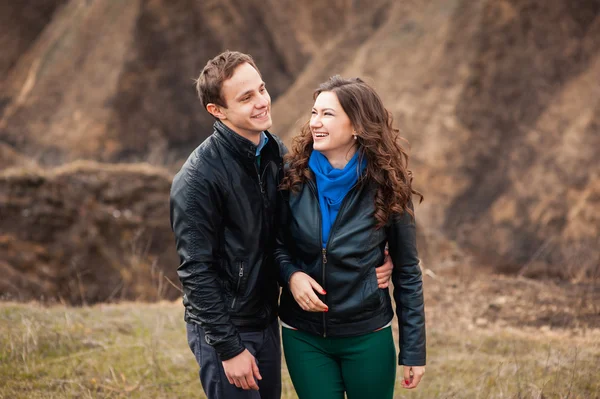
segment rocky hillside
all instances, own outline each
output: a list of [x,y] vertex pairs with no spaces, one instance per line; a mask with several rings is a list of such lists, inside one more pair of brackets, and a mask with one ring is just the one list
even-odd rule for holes
[[[349,7],[347,0],[330,2],[279,0],[219,1],[119,0],[111,1],[47,0],[43,2],[25,1],[0,5],[1,18],[7,20],[0,30],[0,43],[11,44],[0,56],[0,141],[46,165],[57,165],[79,158],[116,162],[144,160],[157,164],[176,163],[209,134],[212,120],[201,107],[193,88],[193,82],[208,59],[225,49],[235,49],[252,54],[269,84],[269,89],[275,99],[289,87],[313,55],[320,52],[324,39],[351,24],[362,2]],[[369,1],[373,8],[382,1]]]
[[[411,144],[416,187],[427,199],[417,210],[425,266],[439,273],[469,263],[533,277],[550,277],[575,281],[600,275],[600,120],[600,0],[485,0],[365,1],[297,2],[289,0],[245,1],[89,0],[25,1],[0,4],[0,107],[0,168],[19,167],[0,174],[0,293],[28,299],[31,292],[72,302],[105,300],[109,298],[150,298],[158,292],[172,297],[179,294],[155,273],[165,273],[173,279],[177,261],[168,224],[167,200],[170,177],[188,153],[207,136],[211,122],[196,98],[192,82],[208,59],[226,48],[249,52],[255,57],[273,96],[274,129],[289,143],[310,110],[313,89],[330,75],[359,76],[375,86]],[[145,161],[165,169],[115,163]],[[74,163],[77,158],[110,163]]]
[[[600,162],[597,155],[600,148],[600,1],[588,0],[575,3],[564,1],[511,0],[507,1],[430,1],[411,4],[394,3],[386,12],[386,20],[360,46],[355,46],[350,34],[341,36],[324,57],[311,62],[299,77],[293,87],[280,98],[274,108],[277,129],[288,139],[298,130],[297,120],[306,120],[311,101],[311,89],[333,73],[363,77],[377,88],[412,144],[412,159],[417,188],[425,193],[426,200],[418,210],[422,226],[433,234],[438,233],[478,256],[481,264],[492,264],[501,269],[531,275],[549,275],[575,279],[600,272]],[[345,62],[337,64],[337,51],[343,54]]]

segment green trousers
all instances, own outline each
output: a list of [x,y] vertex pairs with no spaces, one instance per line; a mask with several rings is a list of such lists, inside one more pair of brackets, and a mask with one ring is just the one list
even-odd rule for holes
[[287,365],[293,384],[299,399],[344,399],[345,392],[348,399],[357,399],[374,398],[381,399],[393,399],[396,370],[396,352],[393,340],[391,326],[371,333],[354,337],[323,337],[283,327],[282,332],[283,346]]

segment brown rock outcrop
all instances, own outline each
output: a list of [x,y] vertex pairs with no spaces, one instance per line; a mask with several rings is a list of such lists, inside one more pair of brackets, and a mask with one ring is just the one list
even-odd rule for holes
[[6,77],[8,72],[13,68],[19,59],[29,48],[35,41],[46,26],[51,20],[53,15],[57,8],[58,8],[68,0],[21,0],[17,2],[0,2],[0,48],[2,48],[2,53],[0,56],[0,83]]
[[[44,29],[31,30],[25,39],[12,25],[0,28],[15,36],[5,42],[27,40],[32,44],[1,55],[5,64],[14,65],[0,81],[3,105],[0,109],[0,140],[16,150],[36,157],[41,164],[55,165],[81,158],[112,162],[150,161],[154,164],[176,164],[211,132],[212,119],[201,107],[194,90],[193,81],[208,60],[225,49],[238,50],[252,54],[265,77],[274,99],[290,86],[312,56],[321,54],[324,43],[355,19],[362,1],[351,7],[347,1],[248,1],[137,0],[89,1],[70,0],[57,9]],[[17,5],[3,5],[7,12],[26,14],[38,8],[32,1]],[[371,7],[383,1],[370,1]],[[20,49],[24,51],[19,57],[15,55]]]
[[22,300],[39,299],[61,300],[70,303],[86,303],[119,299],[135,299],[152,300],[177,297],[179,293],[163,276],[177,284],[176,268],[178,263],[169,222],[168,196],[171,179],[166,171],[147,165],[105,165],[88,162],[77,162],[47,171],[36,169],[11,169],[0,174],[0,292],[3,297]]
[[[458,1],[429,1],[417,4],[395,3],[390,8],[385,23],[377,28],[363,44],[354,49],[350,61],[325,72],[316,59],[307,66],[297,81],[311,82],[312,88],[296,84],[278,100],[274,107],[276,127],[288,141],[299,130],[295,120],[307,118],[311,103],[310,90],[329,75],[361,76],[376,87],[413,146],[412,159],[416,187],[426,195],[426,201],[416,210],[423,228],[432,232],[441,231],[446,238],[478,256],[480,264],[491,264],[504,270],[528,274],[576,279],[600,273],[600,196],[600,163],[597,155],[600,144],[598,113],[600,102],[600,2],[591,0],[574,3],[566,1],[506,0],[480,2]],[[340,43],[340,48],[331,47],[330,59],[349,50]]]

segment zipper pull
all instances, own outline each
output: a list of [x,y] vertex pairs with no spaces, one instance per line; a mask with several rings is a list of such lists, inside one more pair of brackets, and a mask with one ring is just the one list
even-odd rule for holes
[[265,192],[264,186],[263,185],[263,181],[259,172],[257,170],[257,174],[260,190],[263,195]]
[[323,263],[326,264],[327,262],[327,256],[326,258],[327,253],[325,248],[323,248],[322,251]]
[[241,277],[243,276],[243,263],[241,263],[240,268],[239,275],[238,273],[239,277]]

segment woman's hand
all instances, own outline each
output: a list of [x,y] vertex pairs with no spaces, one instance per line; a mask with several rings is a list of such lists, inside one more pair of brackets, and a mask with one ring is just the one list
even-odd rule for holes
[[327,312],[328,308],[317,296],[314,291],[316,291],[322,294],[326,293],[324,289],[310,276],[303,272],[294,272],[289,281],[290,290],[296,301],[301,308],[306,311],[317,312]]
[[407,389],[412,389],[417,387],[423,376],[425,372],[425,366],[403,366],[404,373],[404,379],[401,386]]

